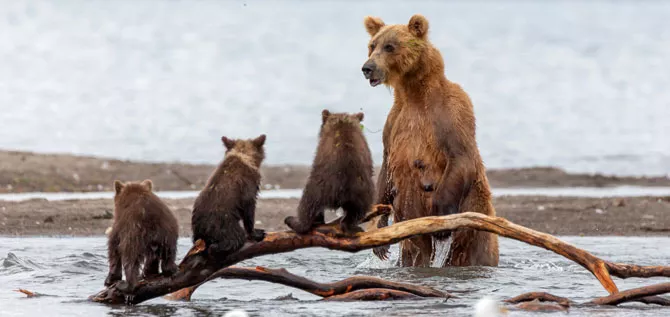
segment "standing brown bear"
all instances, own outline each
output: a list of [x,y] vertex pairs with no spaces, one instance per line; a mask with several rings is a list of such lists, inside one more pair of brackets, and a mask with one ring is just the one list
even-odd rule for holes
[[324,213],[326,208],[332,209],[343,208],[344,214],[340,224],[342,231],[347,234],[352,234],[363,230],[358,226],[360,221],[371,208],[374,197],[373,164],[369,148],[361,127],[361,122],[364,117],[363,113],[350,114],[344,113],[331,113],[327,110],[322,110],[322,122],[319,135],[319,142],[308,180],[299,203],[297,217],[290,216],[285,219],[285,223],[296,232],[302,234],[306,233],[316,226],[325,222]]
[[[265,135],[263,134],[254,139],[245,140],[241,139],[230,139],[224,136],[221,139],[226,150],[224,159],[211,175],[207,183],[196,199],[192,214],[192,220],[193,242],[202,239],[208,247],[209,253],[216,256],[222,256],[239,250],[247,240],[262,241],[265,235],[262,229],[254,229],[256,204],[261,178],[259,169],[265,157],[264,151]],[[242,220],[244,228],[238,223]]]
[[171,275],[177,271],[177,266],[175,262],[179,229],[176,217],[167,206],[152,191],[153,184],[149,179],[138,183],[136,182],[123,183],[117,180],[114,184],[115,191],[114,202],[115,207],[113,226],[108,238],[109,273],[104,284],[108,286],[122,279],[122,268],[126,278],[126,285],[120,285],[125,291],[132,291],[137,285],[140,275],[140,265],[144,265],[143,272],[144,278],[159,274],[159,265],[164,275]]
[[[395,222],[426,216],[452,214],[465,211],[472,211],[495,216],[488,182],[475,138],[475,120],[473,106],[469,97],[459,85],[445,78],[443,57],[427,38],[429,26],[426,18],[419,14],[412,16],[408,24],[386,25],[380,18],[366,17],[363,22],[370,36],[368,58],[362,68],[365,77],[373,87],[382,84],[392,87],[394,92],[394,103],[388,115],[383,132],[383,161],[377,184],[377,204],[393,204]],[[401,242],[401,266],[429,266],[435,254],[432,237],[441,242],[451,234],[453,240],[447,261],[436,265],[468,266],[473,265],[497,266],[499,260],[497,235],[470,229],[459,229],[452,233],[446,232],[430,236],[420,236]],[[384,259],[388,251],[387,246],[374,249],[374,253]]]

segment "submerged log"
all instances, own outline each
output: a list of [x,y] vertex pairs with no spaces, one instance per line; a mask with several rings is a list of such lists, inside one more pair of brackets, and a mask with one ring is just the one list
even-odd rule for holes
[[517,304],[525,302],[537,301],[542,302],[554,302],[562,306],[566,307],[570,307],[573,303],[569,299],[553,295],[548,293],[542,292],[530,292],[532,293],[527,293],[505,300],[504,302],[512,304]]
[[[319,283],[291,273],[284,269],[272,269],[259,266],[255,268],[235,267],[229,267],[218,271],[210,276],[205,282],[218,278],[231,279],[261,280],[293,287],[327,299],[332,299],[333,296],[338,296],[358,291],[375,289],[376,291],[368,294],[374,293],[378,294],[380,289],[408,293],[416,297],[433,297],[450,298],[455,297],[448,293],[436,290],[432,288],[388,281],[379,278],[364,276],[357,276],[348,278],[340,281],[329,283]],[[204,283],[195,286],[183,289],[177,292],[170,294],[166,298],[173,300],[189,300],[195,289]],[[362,292],[357,295],[348,295],[356,298],[365,292]],[[348,298],[345,296],[337,298]],[[393,293],[397,295],[401,293]]]
[[405,292],[397,290],[382,288],[372,288],[370,289],[364,289],[327,297],[323,300],[332,301],[368,301],[391,300],[421,299],[422,297],[409,292]]
[[[344,235],[336,225],[326,225],[318,227],[308,234],[300,235],[292,231],[268,233],[263,241],[255,243],[249,242],[239,251],[220,258],[214,258],[208,255],[202,242],[197,242],[181,262],[179,271],[172,276],[141,282],[131,294],[125,294],[118,289],[116,284],[94,295],[90,299],[97,302],[119,304],[137,304],[149,299],[161,296],[208,281],[214,274],[226,274],[216,272],[244,260],[259,256],[293,251],[301,248],[321,247],[329,249],[354,252],[395,243],[414,236],[464,228],[468,228],[490,232],[520,241],[552,251],[577,263],[592,273],[610,294],[618,294],[618,288],[612,280],[611,275],[623,278],[634,277],[670,276],[670,267],[656,266],[641,266],[608,262],[550,235],[520,226],[499,217],[489,217],[479,213],[465,212],[459,214],[418,218],[396,223],[390,226],[352,235]],[[389,206],[377,206],[373,212],[384,214],[380,210]],[[661,301],[657,298],[646,298],[650,301]]]

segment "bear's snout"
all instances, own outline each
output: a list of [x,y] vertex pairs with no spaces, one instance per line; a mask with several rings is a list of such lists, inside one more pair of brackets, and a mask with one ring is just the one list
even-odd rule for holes
[[371,60],[369,60],[363,65],[362,69],[363,75],[364,73],[365,78],[369,80],[371,86],[374,87],[382,83],[383,79],[383,75],[381,74],[380,73],[375,62]]
[[362,71],[366,79],[370,79],[371,76],[376,68],[375,62],[369,61],[365,63],[362,68]]

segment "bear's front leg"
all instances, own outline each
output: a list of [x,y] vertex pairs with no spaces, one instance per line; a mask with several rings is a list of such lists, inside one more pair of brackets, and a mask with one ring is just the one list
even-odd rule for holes
[[[434,191],[431,203],[431,214],[437,216],[442,216],[455,214],[461,212],[460,205],[463,200],[467,195],[472,184],[474,183],[476,175],[473,164],[469,164],[463,157],[453,159],[449,166],[445,171],[439,184],[437,190]],[[451,235],[451,231],[444,231],[432,235],[439,239],[446,239]]]
[[[377,191],[376,196],[376,204],[381,204],[392,205],[397,194],[397,190],[392,181],[388,169],[387,153],[385,150],[381,169],[378,178],[376,188]],[[372,253],[381,260],[386,260],[388,259],[390,244],[373,248]],[[381,215],[377,223],[377,228],[388,227],[389,215]]]

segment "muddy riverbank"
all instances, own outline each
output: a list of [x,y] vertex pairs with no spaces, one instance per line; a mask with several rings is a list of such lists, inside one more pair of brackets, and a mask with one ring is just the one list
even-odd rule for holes
[[[0,151],[0,193],[41,192],[76,192],[109,191],[115,179],[126,181],[133,180],[151,179],[158,191],[174,190],[199,190],[205,183],[215,166],[180,163],[154,163],[127,161],[114,159],[62,154],[42,154],[14,151]],[[625,185],[648,186],[670,186],[670,180],[667,176],[651,177],[623,177],[602,175],[570,174],[560,169],[547,167],[517,169],[489,170],[488,175],[492,187],[607,187]],[[285,165],[287,166],[264,166],[261,171],[263,176],[262,187],[266,189],[279,188],[303,188],[310,169],[306,166]]]
[[[494,204],[499,215],[519,224],[554,235],[619,236],[670,236],[670,197],[590,198],[527,196],[503,196],[494,198]],[[41,198],[16,202],[0,201],[0,235],[13,236],[32,236],[36,235],[57,236],[61,235],[76,236],[88,236],[103,235],[106,229],[111,223],[113,204],[111,199],[96,199],[49,201]],[[283,218],[294,213],[298,204],[298,199],[260,199],[256,215],[257,226],[271,231],[288,230],[283,223]],[[190,236],[190,218],[194,198],[164,199],[178,217],[182,236]],[[331,211],[330,218],[336,216]]]

